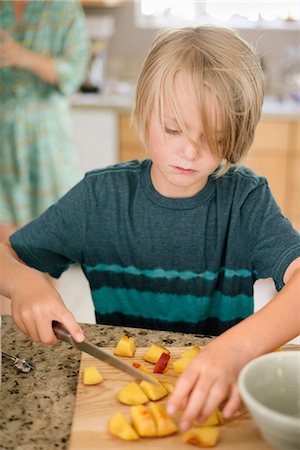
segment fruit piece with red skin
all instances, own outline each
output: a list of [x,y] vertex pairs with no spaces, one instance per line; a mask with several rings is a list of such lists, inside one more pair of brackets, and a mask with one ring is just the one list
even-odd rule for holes
[[141,364],[136,362],[133,362],[132,365],[134,368],[140,368]]
[[153,370],[154,373],[163,373],[165,370],[168,364],[170,358],[170,354],[164,353],[162,353],[162,354],[158,360]]

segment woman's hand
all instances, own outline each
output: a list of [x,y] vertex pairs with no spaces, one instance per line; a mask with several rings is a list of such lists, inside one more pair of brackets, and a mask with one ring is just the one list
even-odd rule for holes
[[54,59],[49,55],[44,55],[27,49],[11,38],[4,30],[0,29],[0,68],[11,66],[26,69],[30,71],[45,81],[51,84],[56,84],[59,82]]
[[29,51],[24,48],[17,42],[12,39],[4,30],[0,29],[0,67],[13,66],[17,67],[21,67],[26,66],[26,62],[29,56]]
[[23,333],[31,337],[34,342],[46,344],[55,344],[57,340],[52,328],[52,321],[55,320],[62,323],[71,334],[76,341],[80,342],[84,340],[84,334],[71,312],[66,307],[62,299],[57,291],[49,282],[44,275],[29,269],[25,279],[26,283],[21,283],[21,276],[18,280],[18,287],[12,291],[11,300],[13,320]]
[[192,424],[194,420],[204,421],[213,410],[221,403],[226,401],[223,411],[223,415],[228,418],[234,415],[241,405],[241,400],[236,383],[238,374],[244,364],[244,358],[241,358],[241,350],[233,348],[224,348],[221,338],[217,338],[216,340],[206,346],[192,361],[186,370],[179,378],[174,391],[168,402],[168,413],[174,414],[181,409],[184,409],[181,419],[180,426],[182,430],[188,429]]

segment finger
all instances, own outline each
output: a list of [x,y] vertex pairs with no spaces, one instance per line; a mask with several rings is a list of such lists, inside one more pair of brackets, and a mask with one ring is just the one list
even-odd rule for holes
[[58,340],[53,330],[52,325],[52,320],[45,320],[42,326],[42,327],[39,328],[39,332],[40,340],[43,344],[49,345],[53,345],[57,343],[59,341]]
[[50,317],[42,311],[43,310],[38,309],[35,314],[35,320],[37,324],[37,331],[39,338],[39,342],[44,343],[42,344],[52,345],[57,344],[58,340],[53,330],[52,325],[52,319],[50,314]]
[[242,401],[236,382],[232,387],[231,391],[230,396],[224,407],[222,411],[224,418],[230,418],[241,408],[242,404]]
[[41,342],[38,330],[36,323],[36,319],[31,316],[32,315],[28,316],[29,320],[27,320],[27,314],[24,314],[22,317],[23,323],[24,323],[28,333],[33,342],[37,343]]
[[12,318],[15,324],[26,336],[30,337],[30,334],[28,328],[26,324],[26,321],[24,321],[20,312],[17,312],[16,307],[15,309],[15,304],[12,300],[11,305],[11,310]]
[[25,325],[22,320],[17,317],[14,316],[13,307],[12,309],[12,317],[15,324],[22,332],[23,333],[27,336],[29,336],[29,333],[26,326]]
[[200,414],[208,396],[209,391],[212,384],[208,377],[201,376],[198,380],[194,388],[189,397],[188,401],[187,406],[181,418],[180,428],[182,431],[187,430],[191,426],[193,422]]
[[44,326],[44,317],[39,305],[35,304],[30,307],[26,307],[26,306],[22,308],[19,314],[19,318],[23,325],[26,329],[28,334],[34,342],[38,343],[42,342],[40,335],[40,330],[42,330]]
[[176,384],[175,389],[168,401],[167,406],[167,410],[170,415],[174,415],[181,407],[186,408],[187,400],[196,382],[199,375],[197,370],[193,370],[190,364],[186,371],[181,375]]
[[83,342],[85,338],[84,333],[82,329],[79,325],[75,319],[75,318],[71,312],[65,308],[64,309],[64,313],[55,319],[61,322],[70,333],[75,341],[79,342]]
[[200,422],[204,422],[208,417],[219,405],[227,396],[228,394],[228,388],[225,384],[221,383],[215,383],[211,388],[206,399],[199,416],[198,415],[197,420]]

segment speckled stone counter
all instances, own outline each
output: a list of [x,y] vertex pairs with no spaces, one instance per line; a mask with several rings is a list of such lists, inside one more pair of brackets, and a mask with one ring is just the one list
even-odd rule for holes
[[[1,334],[2,338],[2,350],[9,354],[32,360],[37,368],[27,373],[18,372],[11,361],[2,359],[2,378],[0,411],[1,417],[0,450],[50,450],[55,449],[64,450],[68,448],[73,412],[75,404],[76,388],[81,354],[78,350],[74,349],[63,343],[53,346],[44,346],[33,342],[19,331],[8,315],[2,318]],[[97,345],[105,347],[114,347],[122,334],[134,337],[137,346],[147,346],[154,342],[169,346],[203,345],[211,339],[207,336],[175,333],[98,325],[82,324],[87,340]]]

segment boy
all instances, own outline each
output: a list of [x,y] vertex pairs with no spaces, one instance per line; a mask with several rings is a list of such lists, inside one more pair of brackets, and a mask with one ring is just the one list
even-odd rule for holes
[[[138,82],[133,118],[151,159],[122,164],[91,172],[64,197],[36,220],[15,233],[0,251],[0,293],[12,299],[12,317],[19,328],[37,342],[56,343],[51,324],[53,320],[61,321],[78,341],[83,339],[80,328],[58,294],[39,271],[58,277],[73,262],[79,262],[90,284],[98,322],[119,325],[219,335],[190,365],[188,369],[180,378],[168,405],[170,414],[183,406],[182,429],[188,428],[196,417],[203,419],[219,404],[227,399],[223,412],[229,418],[239,406],[240,399],[236,386],[237,374],[248,361],[279,346],[299,334],[300,236],[282,215],[269,190],[265,179],[257,177],[248,169],[231,167],[244,157],[251,145],[263,102],[263,77],[259,63],[250,47],[231,30],[211,26],[162,32],[154,42],[145,60]],[[264,309],[253,315],[253,284],[256,278],[272,277],[280,291]]]

